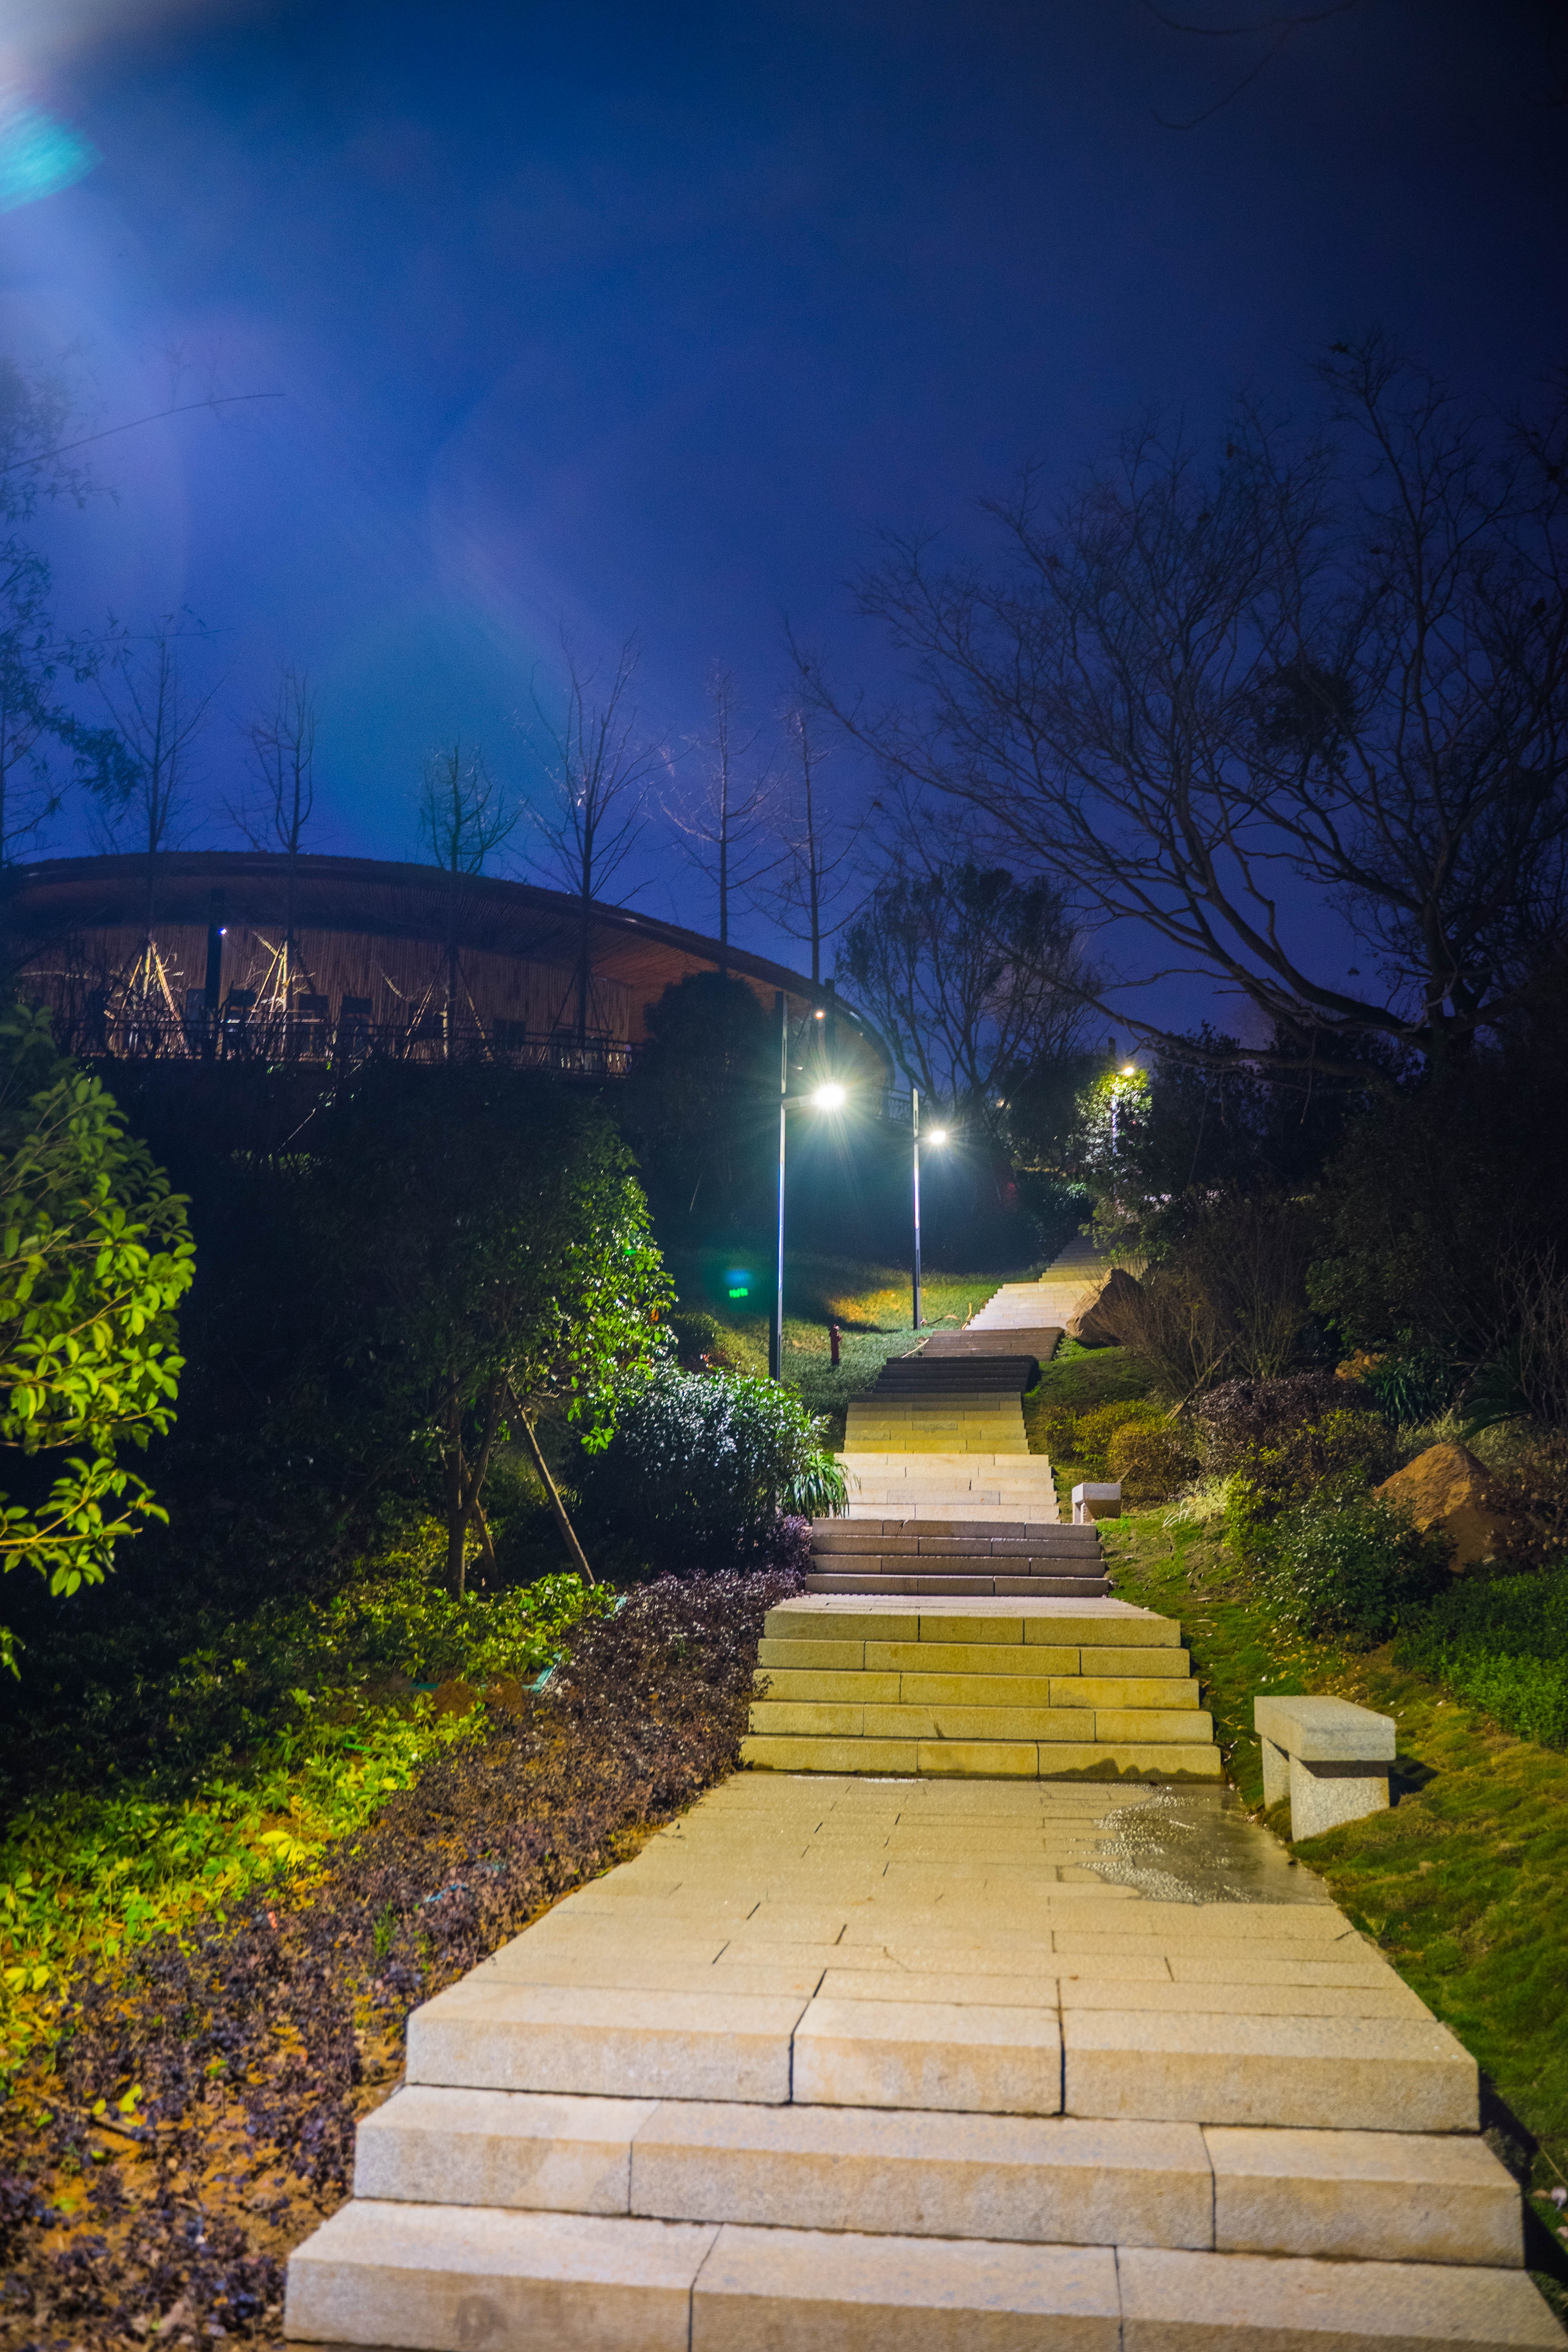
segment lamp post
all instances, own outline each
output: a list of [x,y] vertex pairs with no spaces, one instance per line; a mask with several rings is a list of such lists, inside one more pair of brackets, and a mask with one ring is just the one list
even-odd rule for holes
[[[911,1085],[912,1195],[913,1212],[913,1308],[912,1328],[917,1330],[921,1328],[921,1223],[919,1090]],[[947,1140],[946,1129],[933,1128],[927,1138],[930,1145],[940,1146]]]
[[[771,1319],[769,1360],[770,1379],[782,1381],[783,1352],[785,1185],[788,1097],[788,1014],[784,992],[775,992],[775,1013],[779,1023],[780,1076],[777,1203],[774,1301]],[[830,1081],[819,1085],[805,1099],[820,1109],[842,1108],[847,1094],[842,1084]]]

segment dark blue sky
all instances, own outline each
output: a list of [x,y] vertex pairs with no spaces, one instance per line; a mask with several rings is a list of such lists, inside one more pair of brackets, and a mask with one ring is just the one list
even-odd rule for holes
[[[882,523],[972,531],[972,499],[1027,457],[1067,469],[1142,405],[1177,403],[1203,419],[1243,380],[1304,399],[1301,356],[1317,343],[1382,320],[1424,357],[1504,401],[1563,354],[1565,111],[1550,108],[1552,8],[1493,0],[1375,0],[1297,37],[1251,89],[1195,131],[1162,128],[1214,99],[1257,48],[1171,33],[1137,0],[991,5],[496,5],[360,0],[165,11],[94,0],[19,0],[11,80],[100,151],[99,166],[68,190],[0,215],[0,298],[8,348],[38,361],[70,348],[102,423],[161,404],[174,352],[183,392],[280,390],[283,400],[176,420],[106,445],[100,464],[118,498],[55,533],[63,601],[73,619],[192,605],[211,627],[216,695],[203,758],[210,797],[233,790],[239,719],[280,659],[309,666],[322,692],[323,846],[408,856],[422,755],[455,731],[482,742],[499,774],[527,781],[520,714],[563,618],[589,652],[640,633],[647,720],[671,745],[700,723],[705,667],[727,660],[760,712],[784,690],[782,612],[853,671],[877,659],[848,626],[841,582]],[[639,902],[709,928],[703,899],[662,865]],[[1226,24],[1247,11],[1194,0],[1187,13]]]

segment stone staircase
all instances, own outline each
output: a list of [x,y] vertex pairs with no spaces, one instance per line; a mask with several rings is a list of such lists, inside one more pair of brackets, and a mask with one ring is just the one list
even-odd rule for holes
[[813,1595],[783,1603],[767,1616],[742,1762],[770,1771],[1177,1781],[1220,1780],[1222,1761],[1176,1622],[1116,1601],[974,1603],[933,1599],[913,1611],[862,1594],[839,1599]]
[[1108,1589],[1097,1528],[999,1519],[882,1519],[837,1517],[814,1521],[811,1537],[813,1567],[805,1580],[807,1591],[988,1597],[1003,1595],[1081,1600],[1107,1598]]
[[[869,1504],[818,1530],[854,1590],[814,1590],[768,1613],[742,1772],[411,2016],[405,2086],[359,2125],[353,2195],[290,2259],[284,2335],[302,2352],[1563,2352],[1565,2338],[1524,2272],[1520,2191],[1480,2137],[1476,2063],[1310,1876],[1231,1807],[1178,1625],[1113,1600],[1005,1595],[980,1559],[1087,1565],[1098,1538],[993,1495],[1011,1454],[907,1449],[900,1459],[969,1465],[973,1485],[909,1496],[893,1523]],[[966,1593],[902,1596],[864,1583],[907,1560],[962,1559]]]
[[[1304,1872],[1261,1869],[1256,1900],[1156,1900],[1100,1874],[1108,1795],[1084,1788],[744,1776],[712,1792],[628,1863],[581,1890],[410,2019],[406,2084],[359,2126],[353,2199],[292,2256],[284,2326],[289,2345],[452,2352],[1561,2352],[1563,2337],[1523,2270],[1519,2189],[1479,2136],[1477,2067]],[[1137,1790],[1117,1797],[1121,1822],[1160,1800]]]

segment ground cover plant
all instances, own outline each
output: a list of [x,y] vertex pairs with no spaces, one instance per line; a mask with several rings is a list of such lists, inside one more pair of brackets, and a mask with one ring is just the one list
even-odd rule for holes
[[[1237,1566],[1220,1523],[1166,1506],[1101,1525],[1115,1595],[1181,1620],[1228,1775],[1261,1814],[1261,1756],[1252,1727],[1252,1699],[1261,1693],[1325,1692],[1394,1716],[1400,1728],[1394,1807],[1293,1849],[1479,2061],[1489,2085],[1486,2116],[1496,2145],[1534,2191],[1530,2263],[1544,2291],[1568,2314],[1568,2252],[1550,2191],[1568,2188],[1568,2045],[1562,2025],[1568,2001],[1568,1756],[1502,1729],[1488,1704],[1465,1703],[1423,1666],[1439,1666],[1443,1648],[1385,1643],[1371,1648],[1294,1629]],[[1471,1603],[1438,1603],[1430,1620],[1459,1648],[1466,1621],[1484,1616],[1483,1594],[1500,1588],[1478,1582]],[[1289,1840],[1288,1806],[1267,1816],[1275,1833]]]
[[583,1621],[549,1689],[464,1717],[460,1734],[362,1827],[328,1845],[312,1874],[283,1874],[229,1915],[153,1938],[72,1986],[57,2060],[25,2073],[0,2115],[0,2342],[46,2352],[117,2352],[143,2338],[186,2347],[220,2336],[256,2347],[279,2345],[283,2265],[289,2250],[346,2195],[355,2120],[392,2087],[408,2011],[515,1933],[560,1894],[634,1851],[643,1836],[736,1765],[764,1610],[797,1588],[794,1578],[766,1575],[662,1582],[643,1587],[613,1617]]
[[153,1937],[209,1916],[220,1918],[276,1874],[311,1868],[326,1843],[358,1827],[450,1743],[477,1687],[512,1696],[560,1657],[567,1633],[584,1614],[605,1614],[615,1599],[562,1573],[483,1599],[452,1600],[435,1580],[442,1533],[434,1522],[416,1539],[327,1601],[271,1603],[229,1632],[226,1643],[187,1654],[164,1683],[163,1705],[208,1734],[186,1751],[186,1769],[102,1784],[87,1778],[46,1780],[13,1809],[0,1842],[0,2083],[55,2032],[69,1980],[84,1968],[110,1965]]

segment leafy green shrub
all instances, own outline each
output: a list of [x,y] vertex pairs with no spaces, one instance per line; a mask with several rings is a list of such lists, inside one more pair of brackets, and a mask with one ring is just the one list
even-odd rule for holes
[[1110,1475],[1121,1482],[1125,1500],[1135,1502],[1165,1501],[1195,1475],[1198,1465],[1195,1451],[1184,1428],[1162,1418],[1158,1421],[1129,1420],[1112,1433],[1106,1451]]
[[1491,1482],[1496,1504],[1510,1514],[1520,1532],[1508,1542],[1509,1557],[1532,1568],[1552,1567],[1568,1558],[1568,1434],[1556,1433],[1530,1445],[1515,1461],[1493,1472]]
[[1415,1628],[1400,1637],[1394,1662],[1441,1681],[1457,1697],[1484,1709],[1506,1729],[1546,1746],[1568,1747],[1568,1565],[1548,1572],[1457,1579]]
[[769,1381],[722,1374],[691,1374],[665,1365],[624,1394],[612,1443],[599,1454],[584,1454],[575,1475],[586,1525],[632,1558],[680,1573],[756,1563],[769,1559],[783,1517],[812,1517],[839,1507],[845,1497],[843,1474],[820,1443],[824,1426],[795,1397]]
[[1283,1432],[1274,1444],[1260,1446],[1237,1466],[1265,1500],[1276,1504],[1301,1503],[1326,1486],[1341,1491],[1374,1485],[1394,1467],[1394,1434],[1379,1414],[1342,1409]]
[[1161,1406],[1146,1399],[1122,1399],[1103,1404],[1076,1417],[1072,1444],[1067,1457],[1083,1465],[1094,1478],[1106,1478],[1111,1475],[1109,1449],[1114,1435],[1128,1427],[1163,1428],[1166,1417]]
[[1280,1515],[1271,1532],[1263,1582],[1266,1592],[1285,1620],[1309,1634],[1340,1634],[1368,1644],[1383,1641],[1448,1585],[1451,1545],[1441,1533],[1421,1533],[1405,1513],[1384,1501],[1329,1491],[1311,1497]]
[[1277,1446],[1288,1432],[1348,1407],[1365,1407],[1365,1391],[1328,1370],[1319,1370],[1268,1380],[1235,1380],[1215,1388],[1198,1405],[1194,1420],[1204,1470],[1217,1475],[1249,1470],[1260,1451]]

